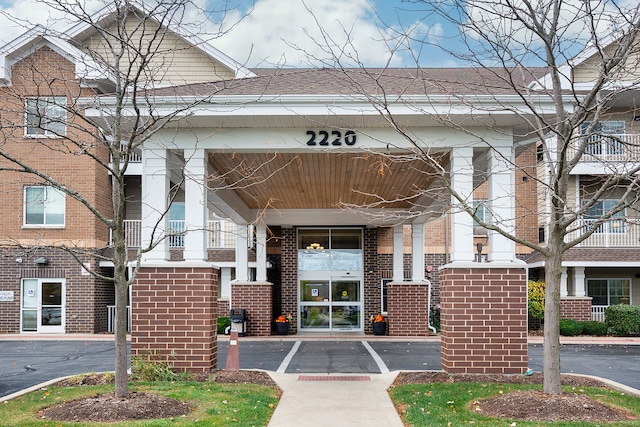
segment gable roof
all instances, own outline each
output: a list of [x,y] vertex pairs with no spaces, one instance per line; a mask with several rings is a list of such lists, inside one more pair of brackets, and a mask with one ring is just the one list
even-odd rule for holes
[[11,66],[17,62],[23,59],[34,51],[44,46],[48,47],[75,64],[75,70],[76,78],[83,80],[100,80],[104,79],[106,74],[103,69],[96,64],[89,56],[65,40],[61,38],[48,34],[44,27],[37,25],[10,42],[0,48],[0,84],[7,85],[11,83]]
[[[184,28],[171,22],[167,27],[168,30],[180,37],[193,47],[201,51],[212,59],[233,72],[235,78],[253,77],[254,75],[252,71],[211,45],[196,35],[188,33]],[[81,22],[64,31],[63,35],[70,39],[75,39],[84,33],[92,30],[95,23],[101,23],[107,22],[112,19],[115,13],[115,4],[109,4],[92,15],[91,21],[89,22]],[[151,11],[150,7],[142,0],[130,0],[127,2],[134,10],[148,16]]]

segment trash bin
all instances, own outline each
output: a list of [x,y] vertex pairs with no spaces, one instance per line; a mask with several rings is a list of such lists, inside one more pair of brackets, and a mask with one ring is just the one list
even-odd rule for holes
[[238,332],[239,336],[244,336],[246,333],[246,309],[236,308],[230,310],[231,331],[235,331],[234,330]]

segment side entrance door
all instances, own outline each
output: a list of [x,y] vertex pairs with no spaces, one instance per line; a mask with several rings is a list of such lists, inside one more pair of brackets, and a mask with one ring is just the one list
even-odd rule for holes
[[65,333],[65,285],[64,280],[58,279],[23,279],[22,284],[21,323],[21,331],[26,332],[49,333]]

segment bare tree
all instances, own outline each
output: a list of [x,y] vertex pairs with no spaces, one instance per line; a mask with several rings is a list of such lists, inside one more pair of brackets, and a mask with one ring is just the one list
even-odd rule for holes
[[[325,48],[326,58],[313,57],[311,61],[341,68],[343,84],[348,85],[354,93],[365,96],[387,122],[409,143],[410,149],[401,147],[386,156],[388,163],[417,159],[427,163],[439,179],[439,185],[423,186],[415,190],[433,201],[443,189],[455,200],[452,210],[462,209],[483,227],[539,252],[545,260],[544,391],[551,394],[561,393],[559,340],[561,264],[565,253],[614,221],[618,224],[631,220],[622,216],[625,209],[637,211],[640,191],[640,165],[637,161],[638,143],[618,132],[602,129],[601,122],[614,117],[637,117],[635,100],[640,81],[638,69],[640,10],[635,3],[548,0],[449,0],[419,1],[405,2],[416,18],[414,25],[399,30],[386,24],[384,35],[393,53],[412,57],[418,68],[405,74],[408,84],[389,81],[389,70],[369,70],[359,61],[357,49],[348,43],[334,41],[338,38],[349,38],[349,30],[337,38],[326,32],[316,42]],[[520,146],[538,148],[538,164],[526,170],[508,158],[502,159],[537,184],[546,209],[519,213],[534,217],[532,224],[546,224],[546,243],[504,225],[494,213],[493,220],[482,217],[465,196],[456,192],[450,175],[439,154],[429,149],[429,141],[416,137],[411,128],[394,114],[394,105],[403,104],[442,125],[464,132],[475,146],[492,147],[493,142],[474,129],[487,128],[507,136]],[[428,100],[421,104],[404,95],[417,94],[420,86],[427,97],[434,94],[449,97],[452,115],[432,112]],[[579,204],[571,187],[576,167],[587,160],[602,170],[582,184]],[[462,67],[443,72],[425,67],[426,59],[433,51]],[[494,118],[506,111],[521,122],[505,131]],[[460,105],[470,110],[466,121],[458,121],[451,118]],[[431,210],[432,206],[416,205],[410,215],[421,215]],[[371,194],[376,199],[375,207],[393,204],[394,200]],[[618,201],[603,208],[600,202],[608,198]],[[372,206],[343,206],[357,210]],[[577,64],[582,68],[582,76],[575,71]]]
[[[35,40],[31,53],[12,65],[13,81],[2,89],[2,142],[0,146],[0,171],[3,181],[21,187],[25,183],[37,184],[54,189],[72,199],[74,212],[85,210],[78,218],[95,218],[95,224],[81,224],[88,228],[94,226],[111,236],[112,250],[98,252],[85,244],[74,244],[73,240],[56,238],[55,232],[44,232],[34,239],[4,237],[4,244],[16,244],[27,250],[48,247],[67,251],[95,277],[114,284],[116,304],[115,339],[115,394],[119,396],[127,395],[127,309],[128,289],[135,279],[142,256],[171,235],[158,221],[150,241],[138,248],[132,263],[124,227],[126,198],[125,179],[131,160],[155,134],[168,124],[186,116],[212,94],[176,99],[175,108],[165,110],[157,108],[153,89],[187,83],[171,69],[185,51],[200,48],[221,33],[207,32],[206,19],[215,13],[224,15],[224,11],[205,11],[189,0],[170,0],[146,4],[132,0],[105,1],[100,11],[86,10],[86,3],[51,0],[40,4],[67,23],[73,23],[70,29],[60,30],[58,20],[49,28],[36,26],[6,48],[13,49],[25,40]],[[85,263],[88,258],[112,262],[115,270],[112,277]],[[74,178],[69,172],[84,169],[95,170],[95,186],[88,185],[80,174]],[[9,17],[15,22],[26,27],[31,25],[25,17]],[[175,188],[181,186],[184,175],[171,181]],[[176,30],[183,37],[188,36],[191,43],[181,43]],[[90,108],[95,114],[85,114]],[[159,213],[165,219],[167,211]],[[230,78],[224,74],[217,79]]]

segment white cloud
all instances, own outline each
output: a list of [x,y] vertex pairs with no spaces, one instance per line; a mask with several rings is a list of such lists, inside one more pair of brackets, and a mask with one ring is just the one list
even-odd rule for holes
[[[307,66],[311,63],[318,65],[322,63],[332,64],[334,55],[352,65],[354,60],[369,66],[381,66],[386,64],[390,57],[390,47],[383,40],[384,36],[375,23],[375,13],[367,0],[286,0],[258,0],[250,14],[229,31],[212,44],[241,63],[246,61],[249,66],[272,66],[277,64],[291,66]],[[401,55],[391,59],[390,65],[401,65]],[[240,18],[240,11],[227,17],[232,22]]]

